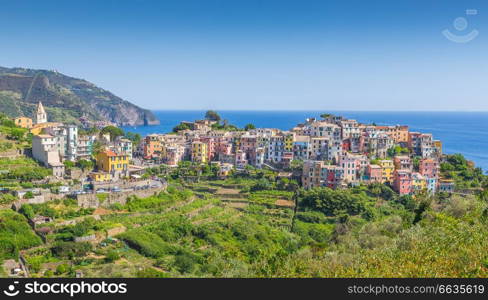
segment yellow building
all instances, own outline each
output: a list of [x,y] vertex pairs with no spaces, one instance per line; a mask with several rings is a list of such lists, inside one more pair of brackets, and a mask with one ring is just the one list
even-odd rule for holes
[[18,117],[14,119],[14,121],[15,125],[20,127],[29,129],[32,128],[33,124],[33,120],[31,118],[25,117]]
[[414,173],[412,173],[412,190],[415,192],[417,192],[425,190],[427,187],[426,181],[425,179],[420,173],[416,172]]
[[111,150],[106,150],[97,154],[96,158],[98,170],[111,173],[120,172],[127,172],[129,163],[129,156],[122,154],[118,154]]
[[393,173],[395,169],[394,166],[394,162],[391,160],[380,160],[379,163],[382,169],[382,182],[392,182],[393,177]]
[[110,174],[111,173],[103,172],[93,172],[89,174],[89,177],[93,180],[91,181],[99,182],[110,181],[112,177]]
[[286,135],[284,139],[284,150],[289,152],[293,151],[293,148],[294,138],[293,134],[289,134],[291,135]]
[[193,162],[207,163],[208,152],[208,148],[206,143],[202,143],[202,142],[197,141],[192,143],[192,148],[191,157]]
[[442,141],[438,140],[434,140],[433,143],[434,143],[434,147],[436,150],[436,151],[439,156],[442,155]]

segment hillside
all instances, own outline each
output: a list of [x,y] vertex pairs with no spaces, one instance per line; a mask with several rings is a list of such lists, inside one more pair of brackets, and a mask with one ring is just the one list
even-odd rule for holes
[[0,67],[0,110],[12,117],[23,115],[32,117],[37,103],[41,100],[49,115],[49,121],[55,121],[76,122],[81,116],[85,116],[94,121],[110,121],[122,125],[151,125],[160,123],[150,110],[143,109],[114,95],[110,92],[96,86],[88,81],[67,76],[55,71]]

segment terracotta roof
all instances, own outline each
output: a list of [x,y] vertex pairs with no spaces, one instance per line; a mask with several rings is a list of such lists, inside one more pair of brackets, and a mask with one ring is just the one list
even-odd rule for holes
[[118,156],[117,153],[113,152],[115,151],[110,150],[106,150],[105,152],[107,155],[108,156]]

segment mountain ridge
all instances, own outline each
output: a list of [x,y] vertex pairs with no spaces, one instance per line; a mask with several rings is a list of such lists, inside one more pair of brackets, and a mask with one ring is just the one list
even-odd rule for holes
[[36,105],[39,101],[43,103],[49,115],[49,121],[61,121],[73,123],[78,123],[81,116],[93,121],[109,121],[121,125],[156,125],[160,122],[150,110],[144,109],[105,90],[86,80],[68,76],[54,70],[41,70],[25,68],[8,68],[0,66],[0,110],[10,116],[15,117],[21,115],[33,117]]

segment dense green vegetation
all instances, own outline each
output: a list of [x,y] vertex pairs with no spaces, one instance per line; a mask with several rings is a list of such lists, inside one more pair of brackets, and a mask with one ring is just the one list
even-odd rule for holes
[[[55,221],[42,225],[51,229],[45,236],[46,244],[22,252],[33,276],[74,276],[76,270],[81,270],[88,277],[438,277],[488,277],[488,209],[487,176],[478,173],[469,163],[457,156],[448,156],[442,167],[443,174],[449,171],[457,182],[478,183],[470,195],[427,194],[421,193],[414,196],[399,196],[390,187],[380,184],[362,185],[344,190],[321,188],[302,190],[295,179],[279,176],[276,172],[251,168],[223,179],[216,179],[214,166],[183,163],[173,170],[163,166],[150,169],[149,175],[167,178],[171,184],[167,190],[145,198],[131,197],[126,204],[114,204],[97,217],[93,209],[78,208],[74,199],[58,200],[43,204],[22,205],[20,212],[28,217],[39,215],[54,217]],[[14,257],[18,250],[40,245],[40,241],[29,228],[23,215],[7,211],[16,217],[33,239],[32,245],[26,245],[25,239],[9,238],[10,243],[3,257]],[[75,242],[76,237],[96,237],[92,242]],[[108,231],[118,229],[109,236]]]
[[2,152],[18,148],[23,148],[29,145],[31,141],[31,135],[27,129],[19,127],[15,125],[14,121],[10,118],[4,113],[0,113],[0,152]]
[[34,180],[38,180],[43,179],[48,176],[52,174],[52,170],[41,166],[33,160],[25,157],[13,159],[5,158],[0,158],[0,185],[2,182],[15,181],[24,181],[28,182]]
[[114,126],[107,126],[103,128],[100,133],[104,135],[105,134],[109,134],[111,142],[112,141],[114,141],[117,137],[124,136],[125,133],[124,132],[121,128]]
[[387,153],[389,157],[394,157],[398,155],[408,155],[410,152],[408,148],[406,148],[402,147],[398,145],[393,147],[389,149],[388,149]]
[[486,188],[488,182],[481,168],[476,168],[472,162],[468,162],[461,154],[455,154],[451,155],[447,155],[445,162],[441,163],[441,173],[444,178],[451,179],[455,180],[456,186],[458,189],[463,188],[478,188],[482,187]]
[[41,240],[31,229],[27,222],[26,218],[22,215],[9,210],[0,210],[0,260],[11,258],[17,259],[20,250],[37,246],[41,244]]
[[[186,185],[198,195],[217,195],[222,201],[218,207],[208,208],[204,213],[199,210],[198,217],[183,215],[169,215],[165,217],[140,216],[126,224],[130,226],[136,224],[143,225],[128,231],[120,236],[131,247],[154,262],[152,266],[167,276],[277,277],[313,277],[318,276],[337,277],[403,277],[488,276],[488,258],[484,250],[487,245],[488,205],[486,193],[480,193],[469,196],[419,194],[415,196],[399,196],[387,186],[379,184],[351,188],[347,190],[334,190],[326,188],[318,188],[307,191],[298,190],[298,210],[295,215],[292,209],[275,205],[277,199],[292,200],[296,186],[288,186],[294,181],[278,177],[271,171],[250,169],[246,174],[235,175],[225,180],[204,181],[197,184]],[[455,165],[456,174],[461,182],[472,179],[460,170],[464,166],[470,171],[470,164],[458,163],[449,156],[447,163]],[[169,173],[171,178],[180,182],[182,170],[175,170]],[[483,174],[477,178],[479,185],[486,187],[487,179]],[[238,193],[231,192],[238,187]],[[239,209],[229,210],[229,206]],[[158,174],[169,174],[165,171]]]

